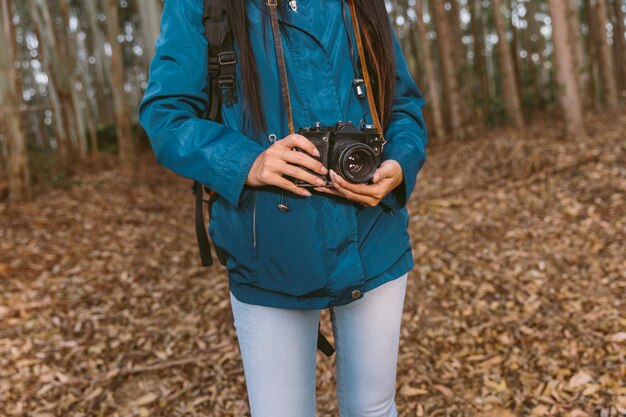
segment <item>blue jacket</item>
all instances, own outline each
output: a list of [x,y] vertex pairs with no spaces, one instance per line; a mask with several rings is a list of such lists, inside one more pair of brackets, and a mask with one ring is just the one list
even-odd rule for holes
[[[259,154],[271,145],[268,137],[273,134],[280,139],[290,134],[283,106],[270,22],[263,8],[264,0],[249,0],[247,6],[251,41],[259,72],[261,96],[267,124],[265,134],[253,137],[243,134],[243,98],[241,74],[237,65],[237,90],[240,100],[231,107],[222,106],[223,123],[202,119],[208,104],[207,44],[202,23],[203,0],[165,0],[161,31],[151,66],[148,87],[140,108],[140,122],[147,132],[159,163],[182,176],[198,181],[220,194],[213,207],[208,229],[214,245],[226,253],[230,290],[241,302],[285,308],[318,309],[350,303],[376,287],[401,276],[414,266],[408,228],[406,203],[414,188],[417,175],[424,162],[427,131],[422,114],[424,99],[410,75],[395,33],[393,54],[397,66],[395,95],[391,120],[384,134],[387,141],[382,158],[396,160],[403,170],[404,182],[384,198],[378,206],[366,208],[349,200],[316,192],[308,199],[285,191],[291,211],[283,212],[276,209],[281,197],[280,189],[268,186],[256,189],[245,184],[249,170]],[[298,12],[291,11],[286,0],[279,2],[283,10],[280,21],[296,131],[317,121],[332,126],[338,121],[351,121],[357,126],[366,111],[366,120],[372,124],[370,111],[359,100],[352,85],[354,75],[347,36],[341,10],[341,0],[298,0]],[[351,37],[354,32],[349,18]]]

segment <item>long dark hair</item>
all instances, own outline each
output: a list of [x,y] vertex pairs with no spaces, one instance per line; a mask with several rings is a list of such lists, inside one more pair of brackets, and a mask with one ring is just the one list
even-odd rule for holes
[[[354,0],[364,42],[366,60],[372,80],[372,88],[374,92],[374,101],[381,119],[381,123],[385,129],[390,119],[395,87],[395,59],[385,59],[389,56],[388,51],[394,51],[391,33],[391,27],[384,0]],[[250,46],[250,38],[246,13],[246,4],[248,0],[228,0],[227,5],[231,26],[239,52],[243,80],[244,112],[246,130],[256,133],[262,132],[265,127],[265,119],[259,91],[259,78],[252,50]],[[260,2],[266,7],[265,1]]]

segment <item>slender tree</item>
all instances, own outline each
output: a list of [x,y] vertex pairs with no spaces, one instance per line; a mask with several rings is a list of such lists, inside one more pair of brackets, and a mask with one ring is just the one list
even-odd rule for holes
[[492,0],[493,4],[494,20],[498,37],[499,56],[500,68],[503,79],[503,87],[504,101],[507,113],[514,126],[519,127],[524,127],[524,121],[521,109],[521,105],[517,82],[515,77],[514,68],[510,45],[506,37],[505,21],[502,15],[502,7],[501,0]]
[[144,47],[148,58],[150,59],[154,54],[155,43],[160,31],[160,19],[162,11],[160,0],[142,0],[137,2],[140,16],[141,18],[141,26],[144,39]]
[[597,20],[596,22],[595,13],[590,0],[584,0],[585,14],[589,32],[586,38],[586,47],[589,57],[589,61],[587,71],[590,76],[591,80],[588,87],[588,92],[583,96],[588,97],[590,106],[596,111],[602,110],[602,99],[601,101],[602,90],[600,76],[598,46],[601,42],[598,35]]
[[620,88],[622,98],[626,98],[626,38],[625,40],[626,30],[624,22],[625,18],[621,0],[613,0],[615,24],[614,36],[615,60],[618,73],[618,84]]
[[66,63],[64,67],[67,74],[68,90],[70,94],[70,99],[68,112],[72,126],[76,131],[77,148],[81,157],[85,157],[87,153],[86,125],[85,114],[81,108],[80,89],[84,88],[79,82],[79,75],[77,66],[78,62],[78,58],[76,40],[74,36],[70,31],[70,7],[69,0],[59,0],[59,6],[60,16],[63,23],[63,28],[59,35],[59,39],[62,41]]
[[558,77],[560,90],[559,95],[564,116],[566,123],[566,132],[569,137],[573,137],[581,133],[583,129],[583,125],[582,106],[579,94],[578,86],[579,86],[575,63],[574,52],[569,31],[569,25],[567,21],[569,16],[567,3],[560,0],[549,0],[550,12],[551,12],[553,29],[553,40],[556,56],[556,66]]
[[16,66],[14,64],[17,60],[18,55],[13,17],[13,0],[0,0],[0,21],[1,25],[0,36],[0,44],[3,46],[0,51],[0,102],[9,106],[0,110],[0,118],[7,140],[8,156],[9,195],[11,200],[16,201],[27,199],[30,195],[29,190],[30,178],[26,140],[20,119],[20,113],[17,109],[22,102]]
[[417,0],[415,4],[415,9],[417,17],[416,23],[417,31],[423,57],[422,65],[424,69],[427,95],[427,102],[429,102],[432,112],[434,126],[433,131],[434,136],[442,138],[445,132],[440,94],[435,74],[433,57],[432,56],[430,42],[427,35],[427,28],[423,18],[424,13],[423,0]]
[[595,13],[591,18],[595,18],[597,31],[596,44],[598,50],[601,78],[603,103],[606,110],[615,111],[619,109],[619,103],[618,92],[613,59],[608,41],[607,28],[606,30],[607,14],[606,0],[596,0],[595,6],[592,7]]
[[66,37],[67,26],[63,25],[59,28],[54,22],[49,5],[47,1],[39,0],[38,4],[41,14],[45,35],[40,41],[46,44],[51,65],[48,75],[52,77],[58,93],[60,105],[62,108],[61,114],[64,126],[64,130],[69,140],[65,145],[67,145],[66,155],[76,152],[79,141],[79,134],[77,124],[77,117],[72,98],[72,91],[75,87],[74,83],[73,66],[68,50],[69,46]]
[[89,30],[91,42],[91,47],[95,62],[97,93],[98,120],[105,123],[112,123],[113,119],[109,104],[111,93],[109,87],[111,84],[111,73],[110,64],[105,52],[105,37],[101,29],[98,17],[98,10],[96,0],[84,0],[85,12],[89,26]]
[[482,0],[469,0],[469,8],[471,16],[471,29],[473,41],[474,60],[473,60],[475,72],[479,82],[477,91],[479,103],[483,105],[489,102],[491,97],[490,86],[486,67],[484,49],[484,38],[482,17],[483,15],[482,4]]
[[571,48],[572,48],[574,62],[580,95],[583,106],[590,101],[585,96],[586,92],[589,90],[588,85],[590,81],[589,72],[586,70],[588,66],[586,60],[580,29],[581,25],[579,14],[578,0],[568,0],[566,5],[568,14],[567,16],[568,30]]
[[460,106],[461,99],[459,86],[454,63],[454,46],[453,46],[449,20],[446,16],[445,6],[443,1],[434,0],[429,3],[434,20],[437,32],[437,42],[439,49],[444,96],[446,99],[446,104],[450,129],[453,137],[458,138],[463,136],[462,127],[462,116]]
[[66,127],[66,123],[63,114],[63,106],[58,88],[57,73],[53,68],[52,61],[56,52],[56,48],[55,37],[50,28],[44,25],[41,14],[42,12],[36,4],[37,0],[28,0],[29,12],[34,24],[34,30],[39,41],[38,54],[42,63],[44,71],[48,76],[47,90],[54,121],[52,125],[56,141],[56,146],[62,159],[66,159],[69,152],[70,142]]
[[450,30],[450,37],[453,48],[452,56],[457,84],[459,87],[459,100],[460,98],[459,108],[461,112],[461,121],[462,125],[466,125],[471,117],[470,106],[467,105],[467,100],[471,93],[471,85],[467,80],[467,52],[463,40],[463,31],[458,0],[447,0],[450,8],[446,15],[448,19],[448,23]]
[[106,0],[107,22],[107,29],[109,41],[111,45],[111,66],[112,88],[114,103],[114,113],[117,131],[117,137],[120,160],[123,170],[130,172],[134,168],[136,160],[136,149],[131,130],[131,125],[128,98],[124,89],[124,65],[121,45],[118,40],[119,28],[118,0]]

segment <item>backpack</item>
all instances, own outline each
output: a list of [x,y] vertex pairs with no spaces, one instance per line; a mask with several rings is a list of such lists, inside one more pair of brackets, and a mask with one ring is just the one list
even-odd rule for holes
[[[205,115],[206,119],[221,122],[221,105],[231,106],[238,101],[235,85],[235,73],[238,60],[233,48],[233,35],[230,27],[226,4],[229,0],[204,0],[203,23],[208,44],[208,69],[210,77],[210,106]],[[204,204],[207,203],[207,215],[211,216],[211,208],[218,196],[216,192],[207,188],[195,180],[192,187],[195,198],[195,229],[202,265],[209,268],[213,263],[212,254],[204,218]],[[334,353],[334,348],[321,331],[321,321],[318,325],[318,335],[317,348],[329,357]],[[222,265],[226,265],[226,255],[215,246],[217,257]],[[204,199],[207,194],[209,199]]]

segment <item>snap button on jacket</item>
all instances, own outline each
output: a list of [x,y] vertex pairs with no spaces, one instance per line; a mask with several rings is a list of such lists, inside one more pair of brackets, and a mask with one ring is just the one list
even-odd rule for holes
[[[208,229],[215,246],[226,254],[230,290],[241,302],[286,308],[319,309],[352,302],[368,291],[401,276],[414,266],[409,236],[406,203],[414,188],[417,175],[426,158],[427,131],[422,113],[424,98],[410,75],[397,38],[393,32],[393,49],[388,56],[396,60],[396,86],[391,119],[384,133],[387,142],[382,158],[396,160],[402,167],[404,182],[384,198],[378,206],[365,208],[352,201],[316,192],[310,197],[301,197],[285,191],[291,211],[283,212],[276,209],[281,197],[280,189],[269,186],[255,188],[244,185],[249,171],[258,156],[271,145],[269,137],[274,134],[279,140],[289,134],[287,119],[284,111],[271,29],[263,0],[249,0],[247,6],[251,42],[259,74],[261,97],[267,124],[265,132],[254,137],[244,133],[243,95],[241,73],[237,65],[236,85],[239,101],[230,107],[222,106],[222,123],[203,119],[208,103],[207,45],[202,22],[203,0],[166,0],[161,28],[146,93],[139,110],[141,123],[147,132],[159,163],[184,177],[196,180],[220,194],[213,206]],[[280,26],[296,130],[320,122],[324,125],[334,125],[339,121],[352,121],[357,127],[362,119],[372,125],[370,110],[360,102],[352,85],[354,74],[348,41],[341,10],[341,0],[298,0],[298,10],[294,11],[281,1]],[[355,33],[348,19],[351,37]]]

